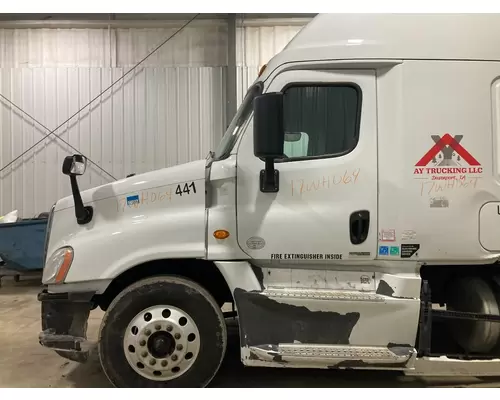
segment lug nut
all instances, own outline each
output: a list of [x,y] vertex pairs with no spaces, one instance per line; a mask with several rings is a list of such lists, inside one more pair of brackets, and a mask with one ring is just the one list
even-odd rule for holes
[[150,365],[155,365],[156,364],[156,360],[155,359],[151,359],[149,362]]
[[168,364],[169,363],[165,360],[164,359],[161,363],[162,367],[166,367]]
[[141,356],[144,358],[147,357],[148,353],[146,352],[142,352]]
[[176,347],[177,350],[180,351],[184,348],[183,347],[181,344],[178,344]]
[[171,359],[173,360],[171,361],[177,361],[178,358],[177,355],[173,354],[175,355],[172,355]]
[[145,346],[146,345],[146,341],[144,340],[142,340],[139,342],[140,346]]
[[151,335],[151,331],[149,329],[145,331],[145,335],[147,336]]
[[156,330],[160,330],[161,328],[161,326],[160,325],[156,325],[155,328]]
[[177,338],[177,340],[181,338],[181,337],[180,333],[176,333],[174,336],[176,340]]
[[172,331],[173,327],[170,325],[167,326],[167,330],[168,332]]

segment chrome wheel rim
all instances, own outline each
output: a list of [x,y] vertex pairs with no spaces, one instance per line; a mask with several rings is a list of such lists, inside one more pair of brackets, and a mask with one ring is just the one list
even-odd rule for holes
[[176,307],[165,305],[157,305],[146,309],[137,314],[128,325],[124,334],[123,349],[129,364],[134,371],[145,378],[156,381],[167,381],[177,378],[189,370],[195,362],[199,353],[201,340],[197,326],[193,319],[184,311]]

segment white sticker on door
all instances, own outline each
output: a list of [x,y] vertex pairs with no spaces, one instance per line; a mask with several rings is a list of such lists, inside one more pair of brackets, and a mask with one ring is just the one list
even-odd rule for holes
[[396,234],[395,229],[390,229],[388,230],[382,230],[380,234],[380,241],[385,242],[391,242],[396,241]]

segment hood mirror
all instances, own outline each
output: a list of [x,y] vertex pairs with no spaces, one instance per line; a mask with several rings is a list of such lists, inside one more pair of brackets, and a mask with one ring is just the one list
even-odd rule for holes
[[70,176],[75,176],[82,175],[86,172],[87,158],[82,155],[76,154],[72,156],[67,156],[64,160],[63,164],[62,169],[63,174]]
[[76,218],[79,225],[83,225],[88,223],[92,220],[93,214],[93,210],[92,206],[84,206],[76,177],[85,173],[87,163],[87,159],[82,155],[76,154],[74,155],[65,157],[62,168],[62,172],[70,177],[71,188],[74,201]]

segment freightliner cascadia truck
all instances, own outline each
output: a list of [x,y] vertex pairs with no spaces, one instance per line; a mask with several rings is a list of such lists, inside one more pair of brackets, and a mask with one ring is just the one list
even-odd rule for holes
[[250,367],[395,370],[411,375],[500,376],[500,15],[348,15],[334,14],[317,16],[259,72],[217,148],[205,159],[141,174],[80,192],[77,177],[85,172],[86,158],[78,154],[67,156],[61,170],[71,181],[72,195],[57,201],[50,212],[43,279],[40,343],[69,359],[85,363],[91,347],[86,332],[89,312],[97,307],[105,311],[98,337],[98,354],[105,374],[115,387],[204,387],[217,373],[226,352],[227,330],[223,304],[233,303],[239,326],[241,362]]

